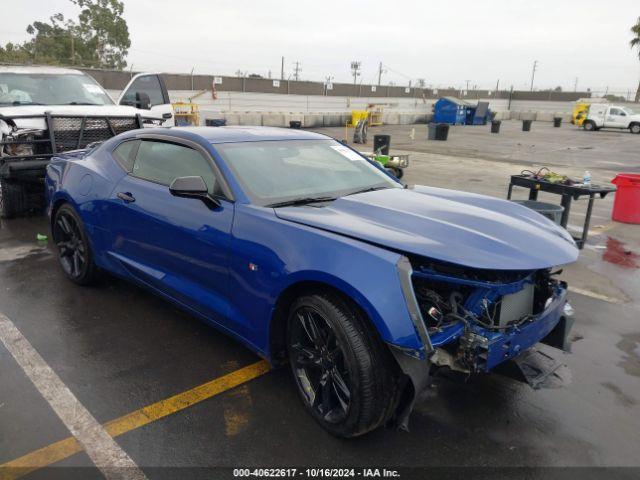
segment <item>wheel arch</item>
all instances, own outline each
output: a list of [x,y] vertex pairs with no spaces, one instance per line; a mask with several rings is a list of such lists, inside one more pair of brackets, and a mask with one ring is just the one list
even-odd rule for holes
[[299,278],[287,285],[278,295],[272,311],[269,326],[269,336],[268,340],[269,356],[274,365],[280,365],[286,362],[286,332],[289,308],[294,301],[302,295],[310,293],[329,293],[337,295],[340,299],[357,309],[376,336],[383,342],[389,335],[388,327],[368,300],[354,287],[339,279],[332,277],[328,278]]

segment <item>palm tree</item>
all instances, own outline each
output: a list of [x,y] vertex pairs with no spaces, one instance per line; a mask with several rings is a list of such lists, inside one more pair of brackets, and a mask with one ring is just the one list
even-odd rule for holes
[[[640,60],[640,16],[637,22],[631,29],[633,37],[630,43],[631,48],[638,48],[638,56]],[[635,96],[635,102],[640,102],[640,82]]]

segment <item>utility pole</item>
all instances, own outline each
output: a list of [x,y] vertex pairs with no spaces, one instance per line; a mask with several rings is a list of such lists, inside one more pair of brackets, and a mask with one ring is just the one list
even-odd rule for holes
[[301,62],[297,61],[295,62],[294,63],[295,67],[294,68],[294,77],[295,81],[299,81],[299,74],[301,70],[300,63]]
[[469,90],[469,86],[470,80],[466,80],[466,89],[464,90],[468,91]]
[[387,72],[387,70],[383,69],[383,65],[381,61],[379,64],[378,77],[378,81],[377,85],[380,86],[381,84],[381,80],[382,74]]
[[536,59],[533,64],[532,70],[531,83],[530,90],[533,91],[534,85],[534,81],[535,75],[537,68],[538,62]]
[[360,61],[352,61],[350,66],[352,75],[354,80],[354,85],[358,84],[357,83],[357,77],[360,75],[361,63]]
[[498,94],[499,88],[500,79],[497,79],[495,91],[495,93],[494,97],[496,97],[496,99]]
[[284,80],[285,73],[284,72],[284,66],[285,58],[283,55],[281,58],[281,80]]
[[574,88],[574,92],[577,92],[578,84],[578,77],[575,77]]

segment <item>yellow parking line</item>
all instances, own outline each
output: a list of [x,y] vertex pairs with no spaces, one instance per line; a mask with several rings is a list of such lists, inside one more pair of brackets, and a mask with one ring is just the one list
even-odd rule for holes
[[[268,372],[270,368],[266,361],[262,360],[255,363],[181,393],[147,406],[106,423],[102,426],[112,437],[116,437],[201,402],[254,379]],[[82,451],[82,447],[74,437],[70,437],[34,451],[4,464],[0,465],[0,480],[13,480],[36,470],[55,463]]]

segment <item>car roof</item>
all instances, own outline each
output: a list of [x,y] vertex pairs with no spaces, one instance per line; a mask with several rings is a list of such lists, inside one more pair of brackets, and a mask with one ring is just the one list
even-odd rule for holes
[[268,141],[295,140],[326,140],[330,138],[325,135],[308,131],[297,129],[271,127],[249,126],[226,126],[222,127],[177,127],[144,129],[143,133],[159,134],[164,135],[174,135],[180,138],[193,138],[194,135],[198,136],[213,144],[239,142]]
[[47,66],[27,66],[5,65],[0,65],[0,73],[38,74],[68,74],[83,75],[81,71],[73,69]]

